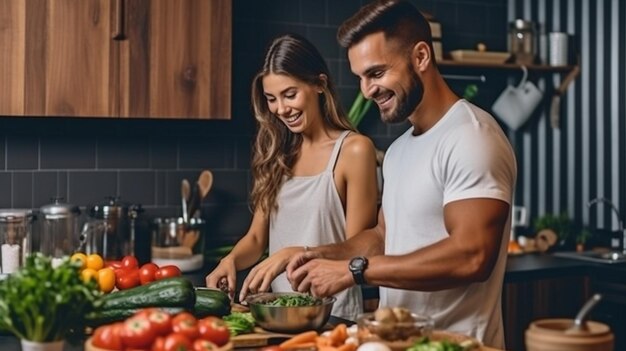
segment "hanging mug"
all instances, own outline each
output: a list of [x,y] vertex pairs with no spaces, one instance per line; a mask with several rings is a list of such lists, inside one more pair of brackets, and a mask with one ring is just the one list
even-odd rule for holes
[[527,80],[528,72],[525,66],[521,66],[524,73],[522,79],[518,86],[508,85],[495,102],[492,107],[493,112],[511,129],[516,130],[521,126],[529,119],[533,112],[539,104],[543,95],[537,86],[530,81]]

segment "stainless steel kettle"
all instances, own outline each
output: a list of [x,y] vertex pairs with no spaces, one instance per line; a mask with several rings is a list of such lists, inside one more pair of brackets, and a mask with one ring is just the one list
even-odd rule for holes
[[[140,263],[145,263],[150,261],[149,252],[149,233],[142,233],[146,230],[141,224],[141,220],[140,215],[144,212],[140,204],[132,204],[121,201],[120,197],[109,196],[105,198],[105,202],[101,204],[97,204],[91,207],[88,214],[95,219],[103,220],[106,225],[106,231],[102,243],[102,248],[100,253],[105,260],[118,260],[127,255],[135,255]],[[147,239],[148,243],[144,243]]]

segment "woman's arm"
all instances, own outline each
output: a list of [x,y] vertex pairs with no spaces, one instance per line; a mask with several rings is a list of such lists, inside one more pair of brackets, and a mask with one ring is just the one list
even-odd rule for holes
[[376,171],[376,154],[374,145],[369,138],[358,134],[353,134],[346,138],[335,169],[335,181],[344,206],[346,217],[346,238],[350,238],[364,230],[374,227],[376,223],[378,196],[378,191]]
[[268,245],[269,235],[269,223],[267,218],[261,210],[257,210],[254,215],[248,231],[237,243],[231,252],[221,260],[219,264],[206,278],[206,285],[209,287],[218,287],[221,280],[226,279],[228,283],[229,294],[233,296],[236,286],[236,275],[237,271],[249,268],[256,263],[260,259]]

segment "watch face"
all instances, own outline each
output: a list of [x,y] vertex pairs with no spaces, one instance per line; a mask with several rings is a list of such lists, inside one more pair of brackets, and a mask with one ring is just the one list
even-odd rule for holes
[[362,257],[354,257],[350,262],[350,269],[353,270],[361,270],[364,268],[365,264],[365,259]]

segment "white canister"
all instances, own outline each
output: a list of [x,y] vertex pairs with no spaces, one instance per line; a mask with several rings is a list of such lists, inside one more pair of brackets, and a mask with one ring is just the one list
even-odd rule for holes
[[550,32],[549,35],[549,64],[552,66],[563,66],[568,64],[568,34],[564,32]]

